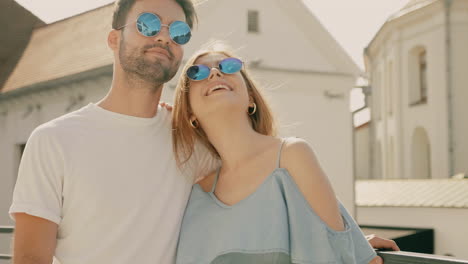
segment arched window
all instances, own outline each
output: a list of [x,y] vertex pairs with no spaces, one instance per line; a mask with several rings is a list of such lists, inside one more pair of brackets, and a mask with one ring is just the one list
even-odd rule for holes
[[424,47],[419,46],[412,49],[409,54],[409,105],[414,105],[423,103],[427,103],[428,93],[427,70],[427,53]]
[[431,163],[430,142],[427,134],[425,129],[421,127],[417,127],[414,131],[412,138],[412,160],[411,164],[412,168],[412,173],[411,178],[427,179],[431,177]]

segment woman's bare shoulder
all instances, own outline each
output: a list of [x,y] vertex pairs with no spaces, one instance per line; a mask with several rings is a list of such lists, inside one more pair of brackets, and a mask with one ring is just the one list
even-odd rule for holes
[[210,192],[212,188],[217,171],[217,170],[211,172],[205,176],[199,179],[195,182],[195,184],[199,184],[202,189],[206,192]]

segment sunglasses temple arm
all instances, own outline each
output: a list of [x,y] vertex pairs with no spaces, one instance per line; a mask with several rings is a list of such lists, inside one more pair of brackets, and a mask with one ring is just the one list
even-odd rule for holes
[[134,22],[130,22],[130,23],[124,25],[120,27],[116,28],[116,30],[120,30],[125,27],[133,23]]

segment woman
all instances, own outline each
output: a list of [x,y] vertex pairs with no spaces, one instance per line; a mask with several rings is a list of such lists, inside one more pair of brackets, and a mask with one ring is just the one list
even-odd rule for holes
[[184,217],[181,229],[176,263],[184,264],[189,263],[203,264],[208,263],[347,263],[373,263],[377,256],[353,220],[337,199],[310,146],[303,140],[294,138],[284,139],[276,137],[274,121],[270,109],[240,60],[225,51],[207,51],[196,54],[189,60],[176,90],[175,107],[173,115],[173,143],[177,161],[181,167],[189,160],[194,150],[195,142],[202,142],[221,163],[217,171],[206,176],[194,185]]

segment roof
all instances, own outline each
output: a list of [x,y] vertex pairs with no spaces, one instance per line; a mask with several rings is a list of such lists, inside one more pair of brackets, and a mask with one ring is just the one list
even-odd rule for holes
[[113,57],[106,40],[108,33],[111,29],[112,5],[110,4],[83,14],[76,16],[42,27],[36,29],[32,35],[30,41],[16,67],[5,84],[1,92],[8,92],[20,88],[72,75],[111,64],[113,63]]
[[[44,84],[54,80],[62,79],[113,64],[113,54],[107,46],[107,36],[111,28],[111,23],[113,8],[112,3],[108,5],[71,17],[37,29],[33,33],[30,41],[16,67],[3,87],[0,87],[0,93],[6,93],[26,87],[34,87],[39,84]],[[306,11],[315,24],[314,30],[319,31],[309,33],[315,36],[320,33],[319,38],[324,44],[330,57],[332,57],[334,63],[339,67],[355,75],[361,74],[360,70],[341,46],[337,43],[312,14],[309,8],[305,8],[304,0],[294,1],[296,8],[302,12]],[[195,0],[197,5],[206,1],[204,0]]]
[[440,179],[422,180],[414,179],[402,180],[361,180],[357,181],[355,186],[356,190],[356,205],[362,207],[418,207],[441,208],[468,208],[468,179]]
[[409,10],[413,10],[425,5],[431,2],[433,2],[433,0],[411,0],[400,10],[402,11]]
[[390,16],[374,36],[367,46],[367,48],[371,47],[373,42],[376,40],[377,36],[378,36],[382,33],[384,28],[388,26],[391,22],[405,15],[422,8],[431,4],[440,0],[410,0],[405,6],[395,13]]
[[[2,34],[0,37],[0,90],[16,66],[24,50],[27,46],[34,28],[45,25],[46,24],[19,4],[13,0],[4,0],[0,2],[0,25],[7,25],[2,28]],[[21,19],[21,23],[11,23],[11,21],[15,21],[19,16]]]
[[395,19],[406,14],[421,8],[430,4],[439,0],[410,0],[404,7],[397,12],[388,18],[387,22],[391,20]]
[[[308,13],[309,17],[311,17],[314,23],[320,27],[315,27],[315,30],[308,31],[313,34],[313,36],[316,40],[316,45],[319,40],[326,43],[326,50],[330,50],[331,53],[329,55],[339,67],[346,69],[345,72],[350,72],[357,76],[361,74],[362,70],[345,50],[343,47],[314,14],[314,1],[310,0],[301,0],[294,3],[301,4],[300,8],[306,10]],[[293,3],[284,0],[291,8]],[[299,21],[296,23],[300,24],[304,23],[304,21]],[[309,24],[310,28],[312,28],[312,24]]]

